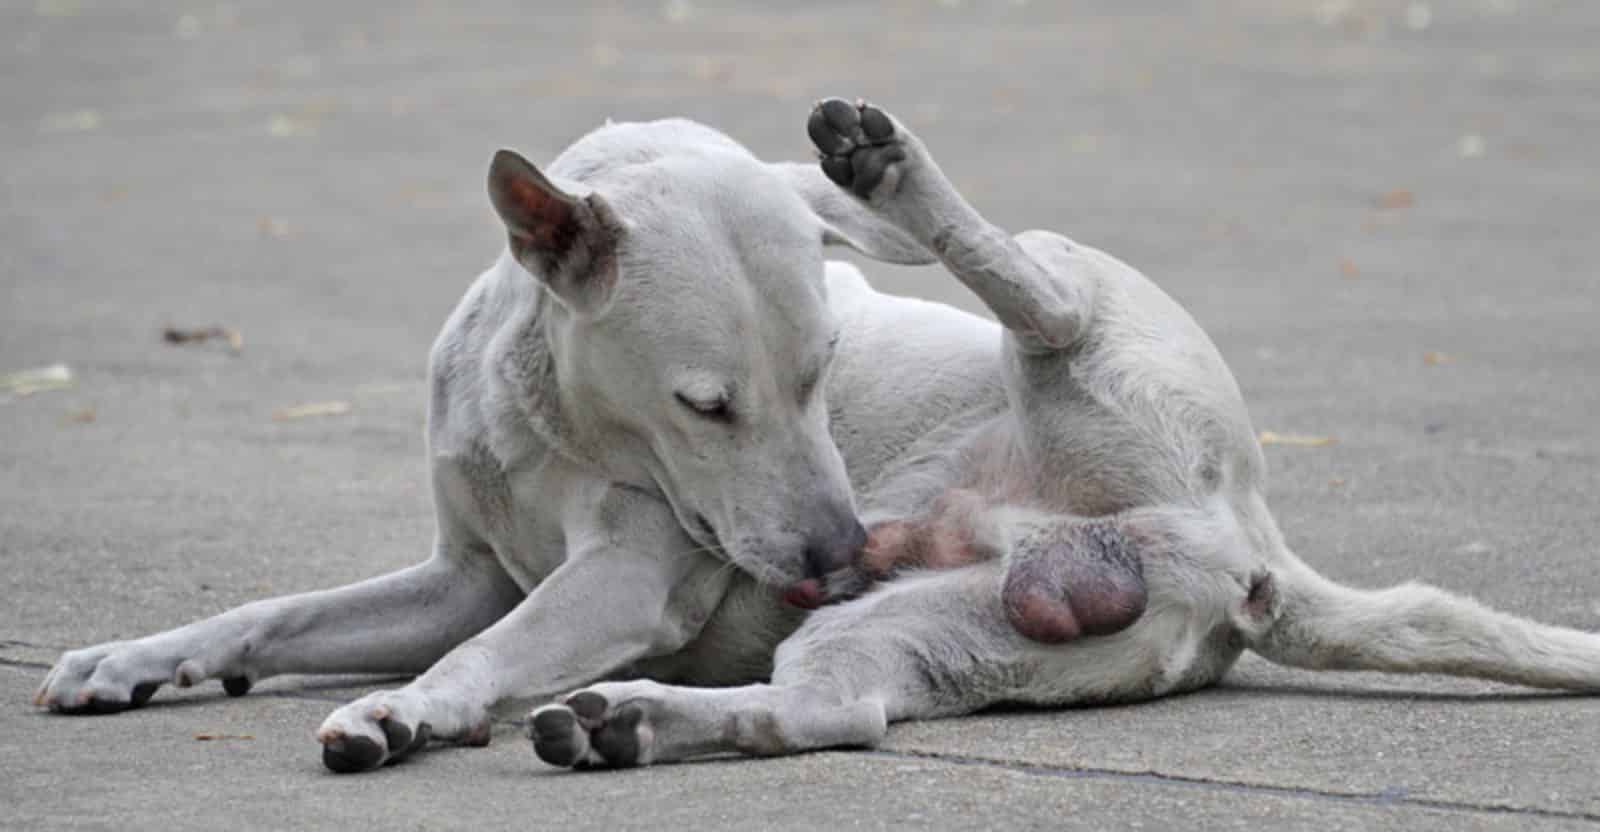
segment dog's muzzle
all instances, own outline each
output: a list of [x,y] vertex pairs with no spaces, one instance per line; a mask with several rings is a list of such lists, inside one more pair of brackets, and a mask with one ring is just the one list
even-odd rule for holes
[[867,531],[853,515],[846,515],[847,520],[823,534],[815,534],[808,540],[804,553],[804,565],[806,577],[790,585],[783,594],[784,602],[796,607],[809,610],[817,608],[825,602],[824,577],[850,566],[858,559],[868,540]]

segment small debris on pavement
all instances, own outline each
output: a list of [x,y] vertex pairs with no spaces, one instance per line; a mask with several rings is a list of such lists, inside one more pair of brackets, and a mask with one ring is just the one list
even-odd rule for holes
[[1352,260],[1348,258],[1341,258],[1339,262],[1339,269],[1342,276],[1346,278],[1354,278],[1360,275],[1360,270]]
[[101,114],[92,108],[47,115],[40,123],[39,131],[47,133],[89,132],[99,129],[103,121]]
[[193,734],[193,739],[197,741],[254,740],[254,735],[248,734],[231,734],[216,732],[202,732]]
[[1450,354],[1441,352],[1430,351],[1423,354],[1423,360],[1426,365],[1434,366],[1451,363],[1455,360],[1454,356]]
[[1262,431],[1259,435],[1258,440],[1262,446],[1273,445],[1282,445],[1300,447],[1321,447],[1335,444],[1337,439],[1329,436],[1309,435],[1286,433],[1279,433],[1271,431]]
[[1478,134],[1465,134],[1458,139],[1457,146],[1457,153],[1462,158],[1477,158],[1483,156],[1486,150],[1485,140]]
[[1395,189],[1384,193],[1377,199],[1377,207],[1381,210],[1397,210],[1412,207],[1415,203],[1415,195],[1408,189]]
[[273,421],[288,421],[313,417],[343,415],[351,411],[351,405],[345,401],[323,401],[303,404],[279,409],[272,414]]
[[1423,31],[1430,27],[1433,20],[1432,10],[1429,4],[1421,2],[1413,2],[1407,5],[1405,13],[1405,23],[1407,28],[1413,31]]
[[168,326],[163,332],[163,339],[168,343],[177,345],[199,343],[215,340],[224,340],[233,352],[241,352],[243,345],[243,336],[236,330],[221,326],[213,326],[197,328],[180,328]]
[[71,388],[74,382],[74,375],[70,368],[62,363],[48,366],[19,371],[0,377],[0,390],[19,397],[32,395],[36,393]]
[[84,424],[93,423],[97,417],[96,411],[92,408],[83,408],[70,411],[64,416],[64,422],[71,424]]
[[276,239],[284,239],[290,236],[291,228],[287,221],[272,216],[263,216],[258,221],[258,230],[262,235]]

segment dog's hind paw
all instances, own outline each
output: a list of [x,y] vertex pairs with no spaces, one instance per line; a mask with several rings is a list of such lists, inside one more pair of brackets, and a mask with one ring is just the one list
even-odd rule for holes
[[817,103],[808,119],[807,132],[819,153],[822,171],[836,184],[869,201],[893,192],[900,175],[899,166],[908,159],[908,152],[893,119],[881,110],[864,102],[852,104],[836,97]]
[[540,759],[554,766],[570,768],[624,768],[647,765],[652,761],[654,734],[647,712],[647,701],[628,693],[628,688],[648,683],[631,682],[603,684],[575,692],[560,702],[539,707],[530,713],[526,730]]

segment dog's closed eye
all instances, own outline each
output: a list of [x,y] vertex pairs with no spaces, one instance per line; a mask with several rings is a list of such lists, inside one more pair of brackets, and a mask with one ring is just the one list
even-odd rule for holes
[[682,392],[677,392],[674,397],[682,405],[704,418],[723,423],[731,423],[734,419],[730,398],[725,394],[721,394],[708,398],[697,398]]

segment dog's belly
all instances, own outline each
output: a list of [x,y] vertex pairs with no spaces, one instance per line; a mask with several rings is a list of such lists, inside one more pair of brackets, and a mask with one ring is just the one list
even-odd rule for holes
[[914,446],[939,430],[979,424],[1007,407],[1001,368],[1003,339],[999,325],[943,304],[883,294],[872,289],[854,266],[839,262],[827,263],[829,301],[841,326],[841,340],[828,383],[832,435],[845,461],[854,490],[868,504],[873,484]]

